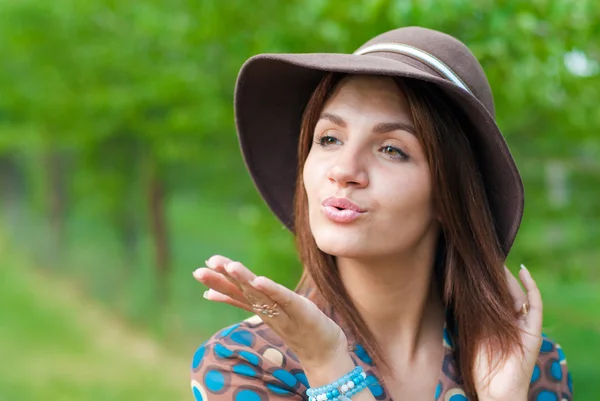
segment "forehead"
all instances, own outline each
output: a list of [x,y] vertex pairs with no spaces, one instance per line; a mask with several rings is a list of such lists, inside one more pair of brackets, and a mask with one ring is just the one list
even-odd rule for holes
[[348,109],[359,113],[376,112],[390,114],[405,114],[409,112],[408,100],[393,78],[385,76],[353,75],[349,75],[341,80],[334,92],[325,105],[323,111],[332,111],[342,109]]

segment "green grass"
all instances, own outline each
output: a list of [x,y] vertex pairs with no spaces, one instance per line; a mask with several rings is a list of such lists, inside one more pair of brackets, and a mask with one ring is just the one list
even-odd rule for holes
[[61,281],[42,275],[22,260],[8,259],[0,243],[0,252],[3,256],[0,268],[0,311],[0,399],[25,401],[44,400],[60,401],[141,400],[192,400],[188,382],[190,355],[180,354],[175,355],[145,334],[125,323],[69,285]]
[[[193,349],[215,330],[245,316],[228,306],[212,304],[201,299],[202,288],[191,279],[191,269],[176,272],[173,285],[189,293],[161,311],[151,310],[170,330],[179,327],[175,336],[171,332],[168,345],[154,333],[133,327],[131,322],[120,318],[109,308],[89,292],[89,282],[60,278],[55,274],[41,273],[28,254],[25,259],[23,250],[7,250],[0,236],[0,306],[0,400],[99,400],[189,400],[188,368]],[[565,281],[536,270],[534,277],[542,291],[545,311],[544,331],[564,348],[573,377],[576,401],[596,401],[600,397],[600,286],[598,282]],[[191,265],[198,255],[204,256],[210,246],[206,241],[196,248],[197,252],[190,252],[185,263]],[[97,270],[89,277],[109,277],[108,271]],[[87,268],[93,269],[102,262],[96,262]],[[171,347],[175,339],[179,344],[178,348]],[[69,275],[74,272],[67,269],[62,272]]]

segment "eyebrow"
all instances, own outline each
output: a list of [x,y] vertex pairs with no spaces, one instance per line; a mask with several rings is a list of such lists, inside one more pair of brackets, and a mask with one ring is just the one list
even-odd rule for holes
[[[398,130],[406,131],[416,136],[416,130],[412,124],[410,124],[399,122],[387,122],[385,123],[380,123],[375,126],[372,131],[377,134],[382,134]],[[343,118],[338,115],[331,113],[325,112],[320,115],[320,119],[327,120],[343,128],[347,128],[347,123]]]

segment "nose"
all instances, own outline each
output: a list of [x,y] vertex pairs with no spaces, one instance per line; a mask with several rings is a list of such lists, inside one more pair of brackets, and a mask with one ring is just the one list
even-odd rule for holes
[[346,149],[340,152],[328,171],[328,179],[342,188],[350,186],[362,187],[366,187],[369,181],[367,172],[364,163],[364,154],[362,157],[358,152],[346,147]]

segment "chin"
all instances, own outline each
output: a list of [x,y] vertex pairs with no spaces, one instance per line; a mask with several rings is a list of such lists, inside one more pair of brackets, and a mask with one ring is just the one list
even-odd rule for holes
[[316,244],[320,250],[326,253],[337,257],[352,258],[360,258],[368,255],[369,247],[368,242],[362,236],[357,227],[345,226],[336,226],[322,227],[313,228],[313,234]]

